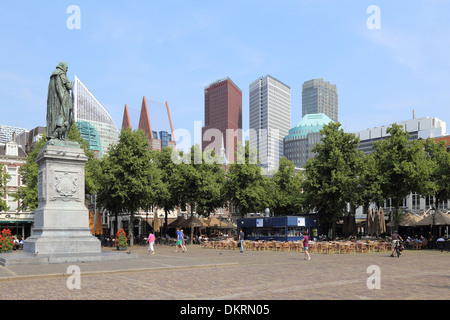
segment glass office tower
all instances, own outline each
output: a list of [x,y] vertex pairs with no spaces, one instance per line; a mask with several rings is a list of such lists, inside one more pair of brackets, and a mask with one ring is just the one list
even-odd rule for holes
[[[97,100],[92,94],[75,75],[73,90],[74,121],[77,123],[81,121],[89,123],[93,128],[84,124],[78,124],[77,127],[82,130],[80,132],[81,136],[85,138],[89,141],[88,137],[95,131],[99,138],[100,144],[99,156],[107,154],[109,146],[113,143],[117,143],[119,136],[119,132],[112,118],[106,110]],[[93,150],[99,149],[99,145],[95,145]],[[90,129],[85,131],[84,129]]]
[[323,79],[315,79],[304,82],[302,92],[302,117],[308,114],[317,114],[322,113],[326,115],[330,118],[335,122],[338,122],[338,97],[336,85],[333,85],[328,82],[323,81]]

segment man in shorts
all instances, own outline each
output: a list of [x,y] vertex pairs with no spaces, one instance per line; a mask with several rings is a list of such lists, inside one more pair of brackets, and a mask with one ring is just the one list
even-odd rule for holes
[[400,237],[400,234],[399,236],[396,230],[395,230],[392,235],[392,250],[391,257],[395,257],[394,256],[395,247],[399,240],[402,241],[404,240]]
[[182,248],[182,240],[183,236],[179,228],[177,228],[176,231],[177,238],[176,243],[176,251],[174,252],[178,252],[178,247]]

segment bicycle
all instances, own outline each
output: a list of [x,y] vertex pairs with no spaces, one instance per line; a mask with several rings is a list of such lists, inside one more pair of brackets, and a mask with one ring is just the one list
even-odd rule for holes
[[397,239],[395,247],[395,252],[398,258],[400,256],[402,251],[403,251],[402,243],[399,239],[398,241]]

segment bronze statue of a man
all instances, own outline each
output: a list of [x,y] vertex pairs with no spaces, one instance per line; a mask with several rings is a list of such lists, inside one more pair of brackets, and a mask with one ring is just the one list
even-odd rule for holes
[[72,103],[72,99],[70,91],[72,88],[72,82],[69,81],[66,74],[68,69],[67,62],[60,62],[56,69],[51,75],[48,89],[47,106],[47,127],[46,132],[48,140],[53,139],[66,140],[71,125],[73,121],[72,113],[73,109]]

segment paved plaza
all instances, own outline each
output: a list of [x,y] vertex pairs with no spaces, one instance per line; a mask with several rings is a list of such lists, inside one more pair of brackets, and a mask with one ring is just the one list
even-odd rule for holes
[[[139,258],[118,261],[81,263],[76,265],[65,264],[0,266],[0,300],[11,300],[153,300],[321,300],[325,299],[368,300],[374,299],[391,300],[395,299],[406,300],[416,299],[425,300],[448,300],[450,296],[450,253],[433,250],[408,250],[399,258],[392,258],[388,252],[344,254],[311,253],[311,261],[304,260],[304,254],[298,252],[248,251],[241,254],[238,250],[207,249],[196,245],[189,246],[187,253],[175,252],[174,247],[156,245],[156,255],[149,255],[143,245],[130,248]],[[77,267],[80,272],[79,288],[69,288],[74,274]],[[105,252],[113,248],[103,248]]]

